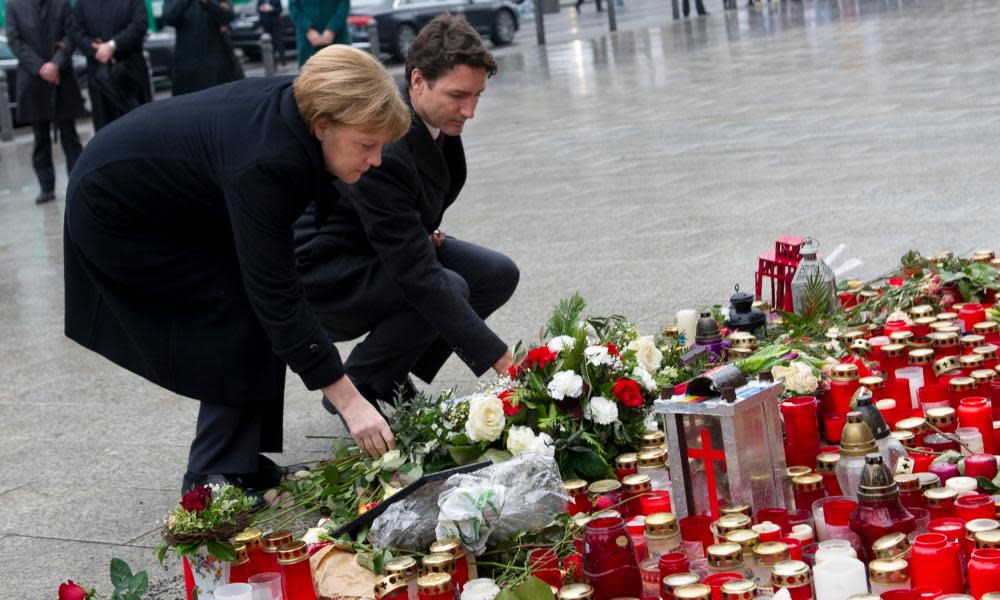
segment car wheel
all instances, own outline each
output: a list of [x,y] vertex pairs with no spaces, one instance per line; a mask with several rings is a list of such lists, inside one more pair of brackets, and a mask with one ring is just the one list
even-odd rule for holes
[[409,24],[402,24],[398,29],[395,38],[394,51],[395,57],[402,61],[405,61],[409,48],[417,34],[415,27]]
[[512,12],[505,9],[501,9],[495,14],[491,36],[491,41],[498,46],[510,44],[513,40],[516,32],[516,23],[515,18]]

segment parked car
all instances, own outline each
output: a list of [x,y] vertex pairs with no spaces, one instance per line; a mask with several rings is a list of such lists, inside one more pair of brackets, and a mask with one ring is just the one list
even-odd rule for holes
[[[262,57],[260,45],[260,37],[263,32],[259,24],[259,17],[256,0],[251,0],[243,3],[234,4],[236,18],[231,27],[230,36],[234,47],[241,49],[246,57],[254,61],[259,61]],[[287,0],[282,0],[283,9],[281,19],[283,38],[283,43],[286,59],[295,60],[296,48],[296,33],[294,24],[289,16]]]
[[155,89],[169,88],[171,84],[170,78],[174,59],[174,53],[176,41],[175,33],[172,28],[166,27],[154,32],[149,32],[144,42],[144,49],[149,52],[152,82]]
[[[483,37],[487,37],[497,46],[511,44],[519,27],[517,6],[508,0],[352,0],[349,22],[354,46],[367,47],[374,55],[389,54],[400,60],[405,60],[410,44],[424,25],[439,14],[450,13],[463,16]],[[378,40],[377,48],[371,48],[370,33],[372,21],[374,21]]]
[[[17,99],[16,76],[18,65],[18,60],[11,49],[5,35],[0,35],[0,65],[6,76],[8,91],[8,99],[13,117],[14,123],[17,127],[22,124],[16,118]],[[77,51],[72,56],[73,67],[82,90],[86,87],[86,59]]]

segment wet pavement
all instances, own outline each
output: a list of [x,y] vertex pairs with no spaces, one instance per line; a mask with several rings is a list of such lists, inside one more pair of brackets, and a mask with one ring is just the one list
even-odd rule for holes
[[[615,35],[604,34],[606,23],[589,2],[580,17],[571,9],[546,18],[550,43],[542,49],[534,43],[533,23],[526,21],[515,45],[498,51],[500,67],[464,136],[469,162],[469,183],[443,224],[448,233],[507,252],[523,273],[518,293],[489,323],[507,340],[532,339],[558,299],[579,290],[596,312],[631,315],[647,332],[668,322],[677,309],[727,301],[735,283],[751,288],[757,256],[784,233],[814,234],[826,249],[846,243],[845,256],[865,259],[856,275],[869,277],[888,270],[907,249],[968,251],[997,246],[1000,119],[1000,43],[989,23],[1000,22],[1000,5],[988,0],[804,1],[725,12],[711,3],[709,16],[673,23],[666,0],[627,0]],[[65,176],[59,173],[60,201],[40,208],[31,203],[38,190],[30,166],[31,135],[22,131],[16,142],[0,144],[0,554],[0,580],[9,598],[54,598],[60,580],[71,578],[97,587],[109,597],[108,563],[113,555],[149,572],[155,598],[180,598],[182,585],[178,561],[158,565],[152,553],[160,520],[177,500],[197,404],[164,392],[74,345],[62,337],[61,227]],[[336,433],[337,425],[291,375],[286,401],[284,462],[319,457],[326,443],[305,436]],[[434,385],[470,389],[474,378],[454,360]]]

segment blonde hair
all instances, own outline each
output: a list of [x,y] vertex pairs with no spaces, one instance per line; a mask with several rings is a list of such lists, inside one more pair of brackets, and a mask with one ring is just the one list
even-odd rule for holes
[[401,97],[398,86],[380,62],[366,52],[344,45],[335,45],[320,50],[303,65],[293,84],[293,92],[300,113],[310,132],[314,131],[318,121],[324,117],[335,123],[383,133],[391,140],[399,140],[409,131],[411,121],[410,110]]

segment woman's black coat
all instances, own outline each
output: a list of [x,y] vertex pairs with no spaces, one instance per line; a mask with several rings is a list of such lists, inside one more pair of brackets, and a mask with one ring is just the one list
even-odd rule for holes
[[325,169],[319,142],[307,131],[292,94],[290,78],[255,78],[145,105],[107,126],[89,143],[74,170],[68,187],[65,229],[66,334],[75,341],[167,389],[205,402],[228,403],[282,401],[286,363],[313,390],[333,383],[345,373],[338,352],[304,299],[295,266],[292,225],[308,203],[317,201],[323,212],[336,198],[334,179]]

